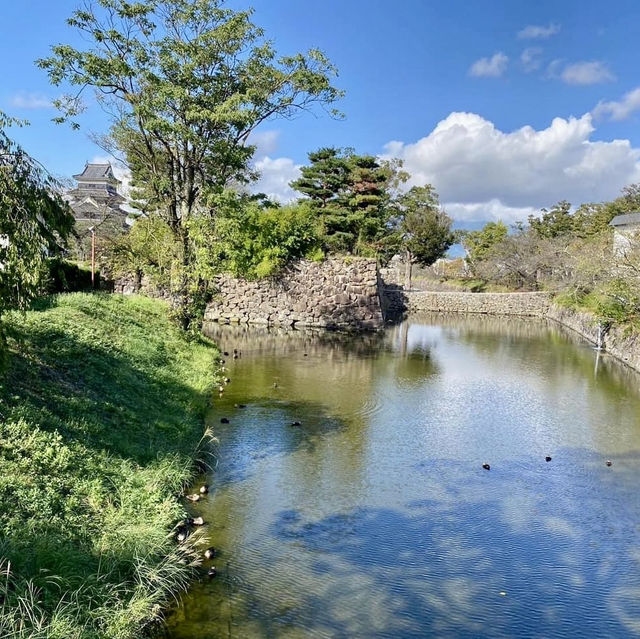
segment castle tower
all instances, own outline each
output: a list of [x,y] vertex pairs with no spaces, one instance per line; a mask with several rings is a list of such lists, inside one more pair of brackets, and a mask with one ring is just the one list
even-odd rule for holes
[[119,219],[124,226],[127,213],[119,207],[126,199],[117,192],[118,186],[122,183],[115,177],[110,163],[100,164],[89,164],[85,166],[83,173],[72,176],[77,182],[77,187],[68,193],[70,200],[70,204],[77,222],[83,222],[98,223],[102,222],[107,218]]

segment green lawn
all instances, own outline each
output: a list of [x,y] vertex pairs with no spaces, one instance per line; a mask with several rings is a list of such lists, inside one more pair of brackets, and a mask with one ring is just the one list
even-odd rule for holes
[[27,314],[10,313],[3,320],[10,348],[8,367],[0,379],[0,637],[121,638],[138,637],[160,614],[167,597],[184,585],[192,574],[188,552],[177,547],[169,531],[186,514],[177,497],[193,472],[193,460],[204,431],[203,418],[216,377],[216,348],[204,338],[187,341],[168,320],[168,307],[162,302],[139,297],[93,294],[67,294],[43,302]]

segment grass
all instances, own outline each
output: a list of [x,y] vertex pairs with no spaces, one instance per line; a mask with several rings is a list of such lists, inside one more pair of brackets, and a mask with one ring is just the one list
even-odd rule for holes
[[177,547],[170,531],[186,513],[177,497],[193,475],[193,462],[203,435],[203,419],[215,380],[216,348],[202,337],[188,342],[169,321],[165,303],[140,297],[77,293],[54,297],[25,314],[11,313],[2,318],[10,349],[9,363],[0,383],[0,637],[78,639],[104,637],[120,639],[139,637],[160,618],[167,599],[186,586],[195,568],[193,548]]
[[614,325],[622,329],[628,335],[640,333],[640,316],[638,312],[639,305],[637,292],[625,282],[623,288],[610,285],[608,293],[603,291],[592,291],[588,293],[575,293],[567,292],[556,295],[553,300],[557,305],[579,311],[589,313],[594,316],[594,320],[607,325]]

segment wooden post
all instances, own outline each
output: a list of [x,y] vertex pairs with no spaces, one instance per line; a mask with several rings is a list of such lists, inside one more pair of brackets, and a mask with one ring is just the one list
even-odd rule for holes
[[91,233],[91,280],[92,288],[95,288],[95,229],[93,226],[89,229]]

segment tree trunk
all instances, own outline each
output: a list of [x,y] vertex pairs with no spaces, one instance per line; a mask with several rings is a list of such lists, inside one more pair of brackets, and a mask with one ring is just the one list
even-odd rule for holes
[[412,256],[411,252],[407,249],[405,257],[406,262],[405,265],[405,290],[410,292],[412,283]]

